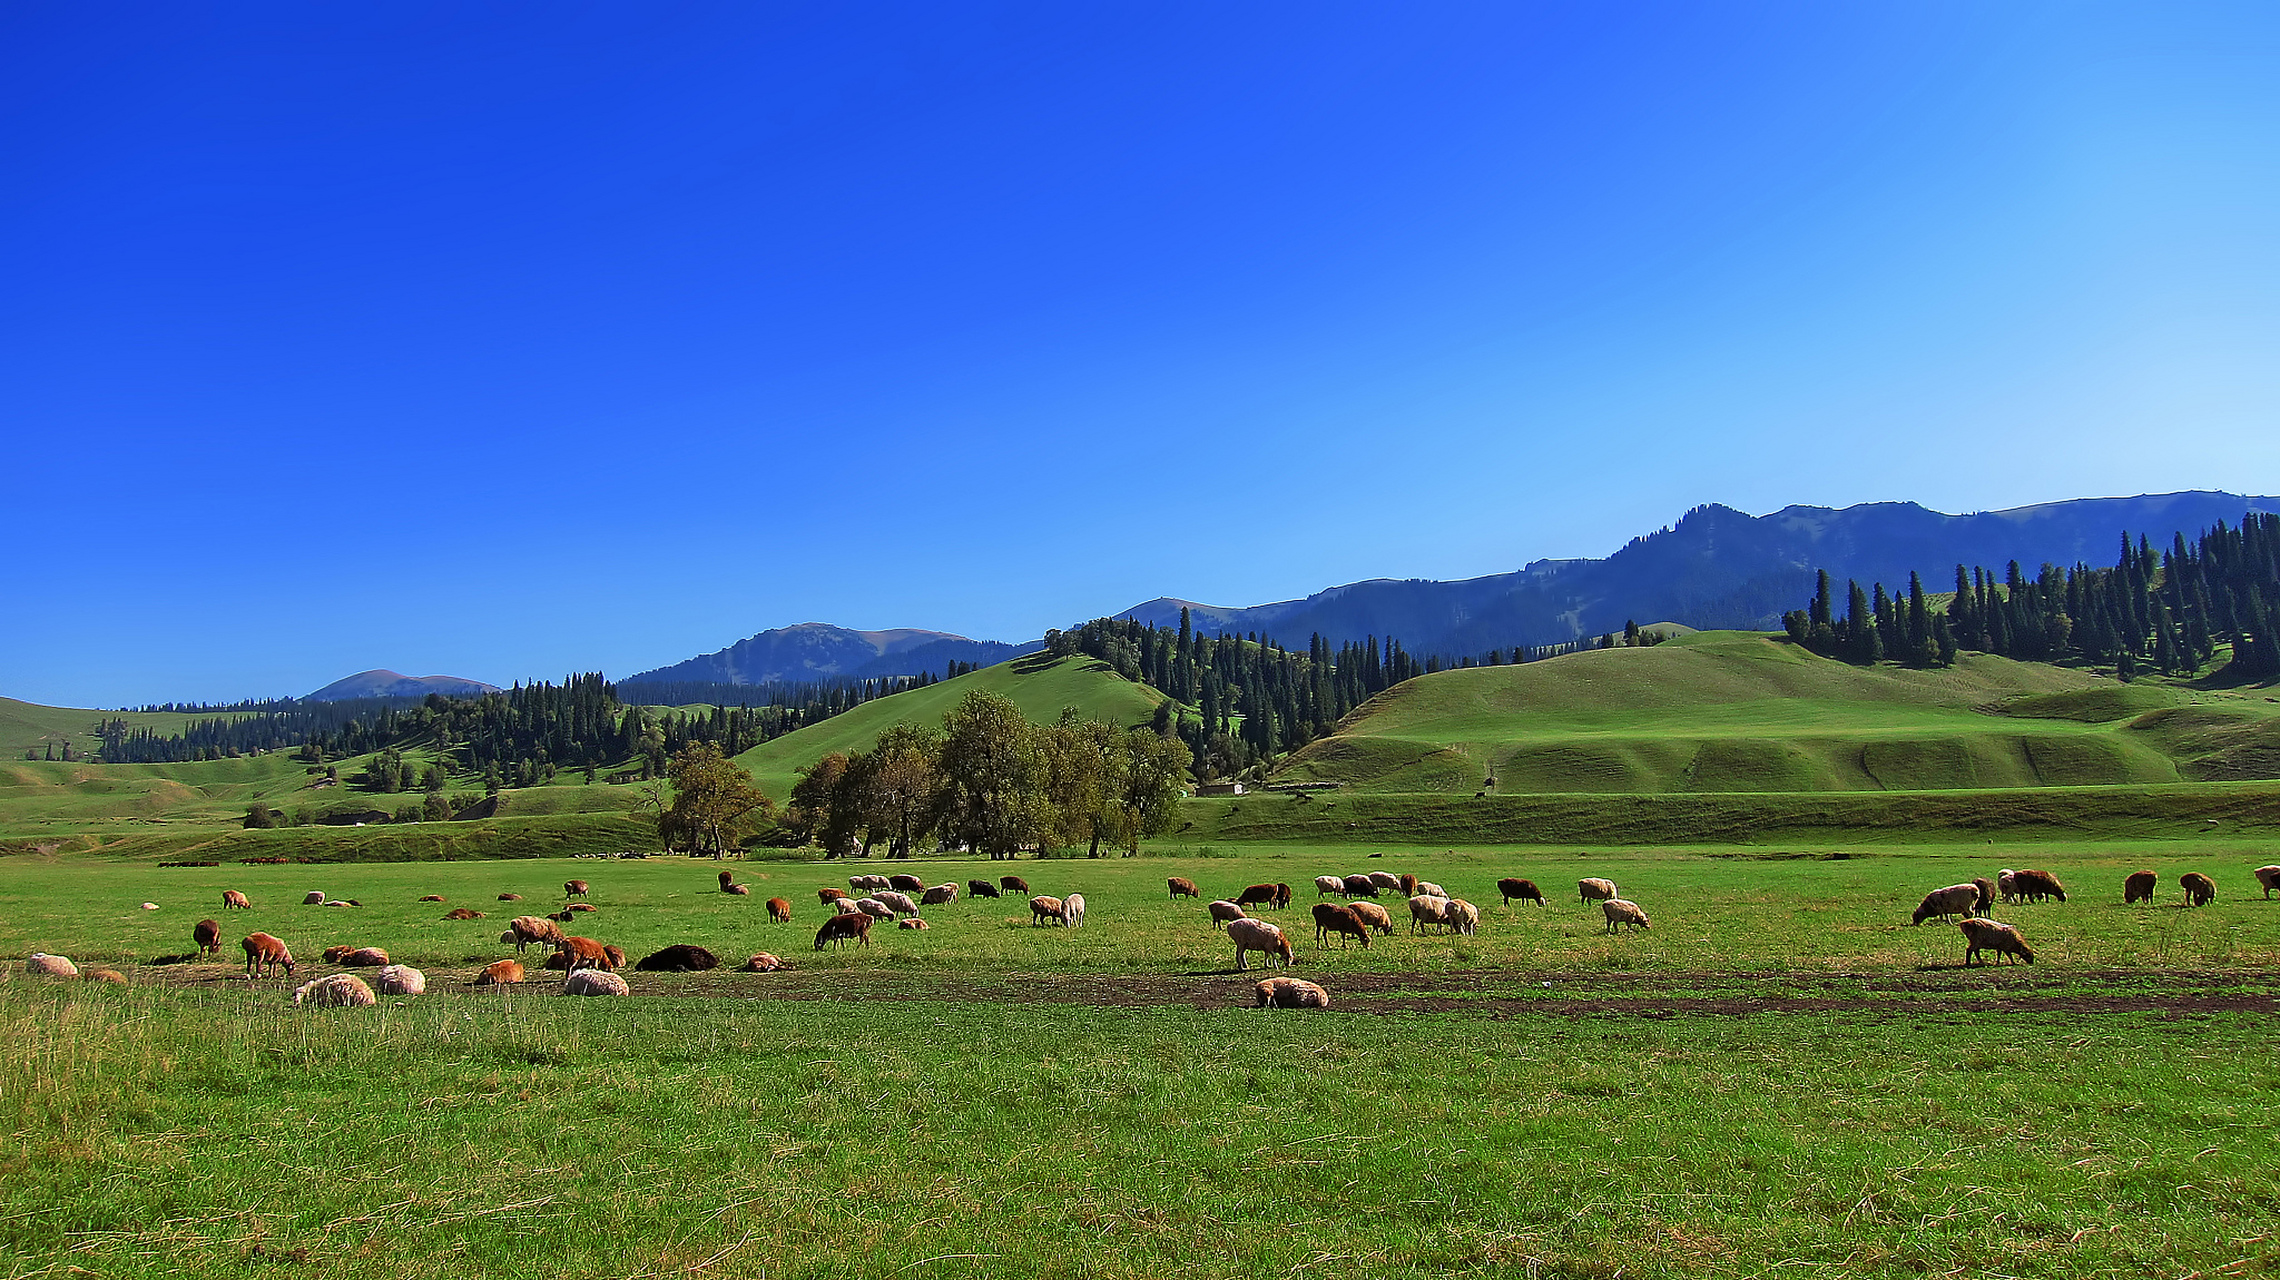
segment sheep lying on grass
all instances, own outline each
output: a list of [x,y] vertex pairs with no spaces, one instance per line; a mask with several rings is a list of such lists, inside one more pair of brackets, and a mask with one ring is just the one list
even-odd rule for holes
[[714,953],[698,945],[682,943],[670,945],[641,959],[635,967],[644,972],[693,972],[709,970],[718,966],[719,962]]
[[298,988],[293,995],[293,1003],[323,1006],[353,1007],[370,1006],[377,1003],[377,997],[370,987],[358,976],[347,974],[336,974],[315,980]]
[[1255,985],[1257,1008],[1302,1008],[1327,1009],[1331,1002],[1328,993],[1319,985],[1302,980],[1279,976],[1265,980]]
[[526,980],[524,966],[516,960],[504,959],[486,966],[474,981],[473,985],[480,986],[517,984]]
[[415,996],[425,994],[426,980],[423,972],[408,965],[394,964],[382,968],[375,976],[382,994]]
[[778,957],[770,953],[763,952],[752,955],[741,968],[741,971],[758,973],[779,971],[785,967],[784,962]]
[[33,953],[27,959],[27,969],[29,973],[53,977],[68,978],[79,976],[79,971],[74,962],[65,957],[43,953]]
[[630,986],[623,977],[615,973],[592,969],[580,969],[569,973],[561,990],[562,995],[589,996],[626,996],[630,994]]

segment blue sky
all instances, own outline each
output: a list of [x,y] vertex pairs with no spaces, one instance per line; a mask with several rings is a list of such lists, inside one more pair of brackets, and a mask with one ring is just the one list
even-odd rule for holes
[[1460,578],[1612,549],[1706,501],[1752,510],[1907,498],[1949,512],[2188,487],[2280,492],[2280,15],[2264,5],[1695,3],[1661,5],[1039,5],[7,6],[0,22],[0,423],[17,520],[1,581],[0,694],[71,706],[300,693],[369,666],[506,681],[596,668],[622,676],[807,619],[1018,639],[1163,594],[1248,605],[1372,576]]

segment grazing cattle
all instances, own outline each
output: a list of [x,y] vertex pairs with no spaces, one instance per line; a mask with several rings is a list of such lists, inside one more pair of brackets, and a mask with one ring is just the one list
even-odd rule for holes
[[454,909],[446,914],[445,919],[451,921],[464,921],[481,919],[485,918],[485,913],[462,907]]
[[1332,895],[1345,896],[1343,877],[1333,875],[1316,876],[1314,883],[1318,891],[1318,898]]
[[2274,889],[2280,888],[2280,865],[2270,865],[2256,868],[2253,873],[2263,890],[2264,900],[2270,900]]
[[644,972],[693,972],[709,970],[718,966],[719,962],[715,954],[700,946],[685,943],[670,945],[641,959],[635,967]]
[[1227,922],[1226,931],[1236,947],[1236,967],[1238,972],[1245,971],[1246,952],[1257,951],[1263,955],[1262,967],[1274,967],[1277,961],[1286,966],[1293,962],[1294,953],[1290,942],[1276,925],[1266,921],[1246,918]]
[[927,887],[921,878],[914,875],[897,873],[889,876],[886,887],[908,894],[916,894],[923,893]]
[[1944,922],[1958,915],[1969,916],[1975,913],[1980,894],[1978,886],[1968,883],[1961,883],[1932,891],[1925,896],[1913,913],[1911,924],[1919,927],[1925,920],[1937,918]]
[[222,896],[224,909],[250,909],[249,901],[244,893],[236,890],[224,890]]
[[946,883],[926,888],[920,898],[920,906],[946,905],[955,903],[959,893],[959,887],[954,883]]
[[1325,946],[1328,935],[1335,933],[1340,936],[1342,949],[1347,937],[1359,938],[1366,950],[1370,944],[1368,925],[1348,905],[1317,903],[1312,908],[1318,950]]
[[1231,900],[1215,900],[1207,905],[1207,912],[1215,925],[1238,919],[1246,918],[1248,914],[1243,907]]
[[1633,930],[1651,928],[1647,913],[1638,904],[1619,898],[1612,898],[1600,902],[1607,924],[1606,932],[1613,933],[1618,932],[1620,926],[1629,925]]
[[1200,899],[1199,889],[1192,880],[1181,877],[1169,877],[1167,881],[1170,899],[1175,900],[1182,897],[1196,898]]
[[220,934],[218,921],[209,918],[198,922],[193,928],[193,940],[197,947],[200,958],[218,958],[220,951]]
[[1351,911],[1366,925],[1374,929],[1381,935],[1390,935],[1393,925],[1392,915],[1385,907],[1374,901],[1344,903],[1347,910]]
[[1343,892],[1348,896],[1362,896],[1377,897],[1379,891],[1375,882],[1367,875],[1350,875],[1343,878]]
[[989,881],[980,879],[970,879],[967,886],[970,894],[975,897],[996,899],[1001,896],[998,888]]
[[1239,905],[1247,907],[1255,905],[1272,906],[1275,898],[1275,886],[1271,884],[1254,884],[1241,891],[1235,900]]
[[2195,908],[2207,905],[2214,900],[2216,890],[2213,882],[2207,875],[2197,872],[2188,872],[2179,877],[2179,882],[2184,892],[2184,898],[2187,905]]
[[744,972],[775,972],[784,968],[784,962],[778,957],[770,953],[763,952],[752,955],[740,969]]
[[1027,882],[1019,875],[1006,875],[999,878],[999,885],[1004,891],[1025,894],[1029,894],[1031,890]]
[[841,912],[826,920],[816,934],[814,950],[822,951],[827,942],[836,942],[842,947],[851,937],[867,948],[872,916],[859,912]]
[[580,898],[588,896],[589,888],[587,882],[581,879],[574,879],[565,882],[564,888],[566,898]]
[[473,985],[508,985],[525,981],[525,969],[518,961],[505,959],[486,966],[474,981]]
[[1049,920],[1055,923],[1065,925],[1067,921],[1065,905],[1059,897],[1040,895],[1030,898],[1029,904],[1033,917],[1033,926],[1044,924]]
[[586,968],[612,970],[622,963],[622,954],[614,960],[605,946],[594,939],[577,936],[566,936],[557,941],[557,956],[563,958],[564,969],[571,972]]
[[1301,980],[1278,976],[1258,983],[1254,989],[1258,1008],[1304,1008],[1325,1009],[1330,1007],[1330,996],[1320,985]]
[[1615,884],[1610,880],[1602,878],[1586,878],[1578,881],[1580,904],[1588,906],[1593,902],[1611,900],[1619,897]]
[[891,887],[886,876],[868,873],[859,873],[848,877],[850,888],[860,893],[868,895]]
[[513,919],[508,930],[501,935],[501,943],[514,945],[519,955],[532,944],[554,945],[559,943],[563,935],[558,925],[550,919],[532,916],[521,916]]
[[281,940],[264,932],[257,932],[244,938],[240,943],[246,958],[246,972],[250,977],[281,968],[284,973],[291,974],[295,971],[295,963],[288,948]]
[[2150,870],[2144,870],[2128,875],[2125,880],[2125,905],[2131,905],[2141,901],[2151,903],[2155,900],[2158,884],[2158,875]]
[[1983,950],[1996,953],[1996,964],[2006,955],[2017,957],[2029,964],[2034,963],[2034,954],[2014,926],[1984,917],[1961,920],[1958,925],[1967,943],[1964,965],[1970,967]]
[[779,924],[790,923],[792,918],[791,906],[788,900],[778,897],[767,899],[766,908],[772,921]]
[[1541,908],[1545,903],[1541,890],[1530,880],[1521,878],[1503,878],[1498,881],[1498,888],[1503,900],[1500,905],[1508,907],[1512,901],[1532,901]]

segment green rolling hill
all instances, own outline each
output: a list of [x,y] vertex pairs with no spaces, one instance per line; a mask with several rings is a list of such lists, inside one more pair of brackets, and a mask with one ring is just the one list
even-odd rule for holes
[[1945,671],[1852,667],[1753,633],[1699,632],[1651,648],[1589,651],[1533,664],[1445,671],[1404,683],[1359,708],[1334,734],[1297,752],[1277,775],[1280,782],[1336,781],[1360,792],[1518,795],[1568,793],[1630,794],[1891,791],[2154,784],[2280,778],[2280,707],[2262,694],[2211,694],[2148,684],[2125,685],[2092,673],[1973,654]]
[[851,753],[868,749],[888,727],[902,722],[938,726],[946,712],[971,690],[982,689],[1009,697],[1032,722],[1051,723],[1069,706],[1086,716],[1130,726],[1145,723],[1165,696],[1150,687],[1125,680],[1105,663],[1082,655],[1054,660],[1037,655],[1006,662],[922,688],[879,699],[756,747],[736,757],[771,798],[781,803],[789,794],[799,769],[834,751]]
[[43,754],[51,745],[59,752],[67,741],[77,753],[93,752],[101,746],[94,729],[101,720],[124,719],[132,729],[146,729],[162,735],[180,734],[192,722],[214,719],[235,719],[230,713],[141,712],[54,707],[0,697],[0,758],[22,760],[28,750]]

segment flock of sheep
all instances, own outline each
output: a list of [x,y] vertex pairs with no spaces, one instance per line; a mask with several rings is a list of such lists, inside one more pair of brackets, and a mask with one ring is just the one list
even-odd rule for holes
[[[1341,947],[1392,934],[1396,921],[1375,899],[1392,893],[1406,898],[1410,933],[1474,934],[1481,918],[1477,906],[1413,875],[1381,872],[1316,876],[1317,902],[1311,907],[1317,950],[1335,934]],[[872,924],[892,921],[901,930],[927,930],[921,908],[1032,891],[1019,875],[928,885],[915,875],[850,875],[848,891],[826,886],[816,894],[829,913],[814,936],[815,951],[853,941],[867,948]],[[1971,968],[1985,955],[2033,964],[2036,955],[2015,926],[1992,919],[1994,905],[2067,900],[2064,885],[2048,871],[2003,869],[1994,879],[1980,878],[1930,891],[1915,909],[1911,924],[1955,920],[1966,942],[1964,965]],[[593,908],[584,879],[564,883],[565,907],[555,914],[515,916],[498,940],[521,956],[533,945],[549,949],[542,967],[563,972],[562,994],[629,995],[623,950],[560,928]],[[375,1004],[380,996],[417,996],[426,992],[427,976],[375,947],[337,945],[322,953],[326,965],[373,969],[378,991],[354,973],[335,973],[301,985],[293,994],[294,1003],[355,1006]],[[1259,883],[1205,905],[1210,919],[1234,943],[1236,972],[1244,972],[1254,951],[1268,969],[1293,963],[1296,951],[1282,927],[1252,911],[1288,909],[1294,896],[1286,883]],[[1651,928],[1645,908],[1621,896],[1612,880],[1590,876],[1577,882],[1581,905],[1599,904],[1608,932]],[[1331,997],[1321,986],[1286,976],[1271,976],[1254,988],[1258,1007],[1328,1008]],[[247,978],[296,972],[296,962],[286,942],[258,930],[241,939]],[[720,958],[699,945],[683,943],[665,947],[630,966],[641,971],[692,972],[718,968]],[[1032,925],[1083,926],[1088,909],[1082,894],[1028,896]],[[506,986],[530,980],[520,958],[490,962],[471,980],[475,986]],[[2185,906],[2201,907],[2215,900],[2215,884],[2205,873],[2187,872],[2177,878]],[[1504,907],[1518,902],[1544,906],[1544,894],[1530,879],[1504,878],[1496,883]],[[2149,869],[2125,877],[2124,905],[2155,901],[2160,877]],[[220,956],[222,931],[217,919],[193,925],[192,938],[202,959]],[[57,977],[82,976],[69,958],[41,953],[29,957],[30,972]],[[1166,880],[1170,898],[1204,899],[1194,880],[1175,876]],[[785,967],[777,956],[761,951],[744,962],[743,972],[771,972]],[[2280,864],[2253,871],[2267,901],[2280,886]],[[774,923],[791,922],[791,903],[773,897],[765,904]],[[224,910],[251,909],[246,894],[231,889],[222,893]],[[751,890],[721,870],[719,892],[745,897]],[[311,890],[303,905],[356,906]],[[99,969],[84,977],[123,984],[117,970]],[[479,920],[484,913],[458,907],[446,919]]]

